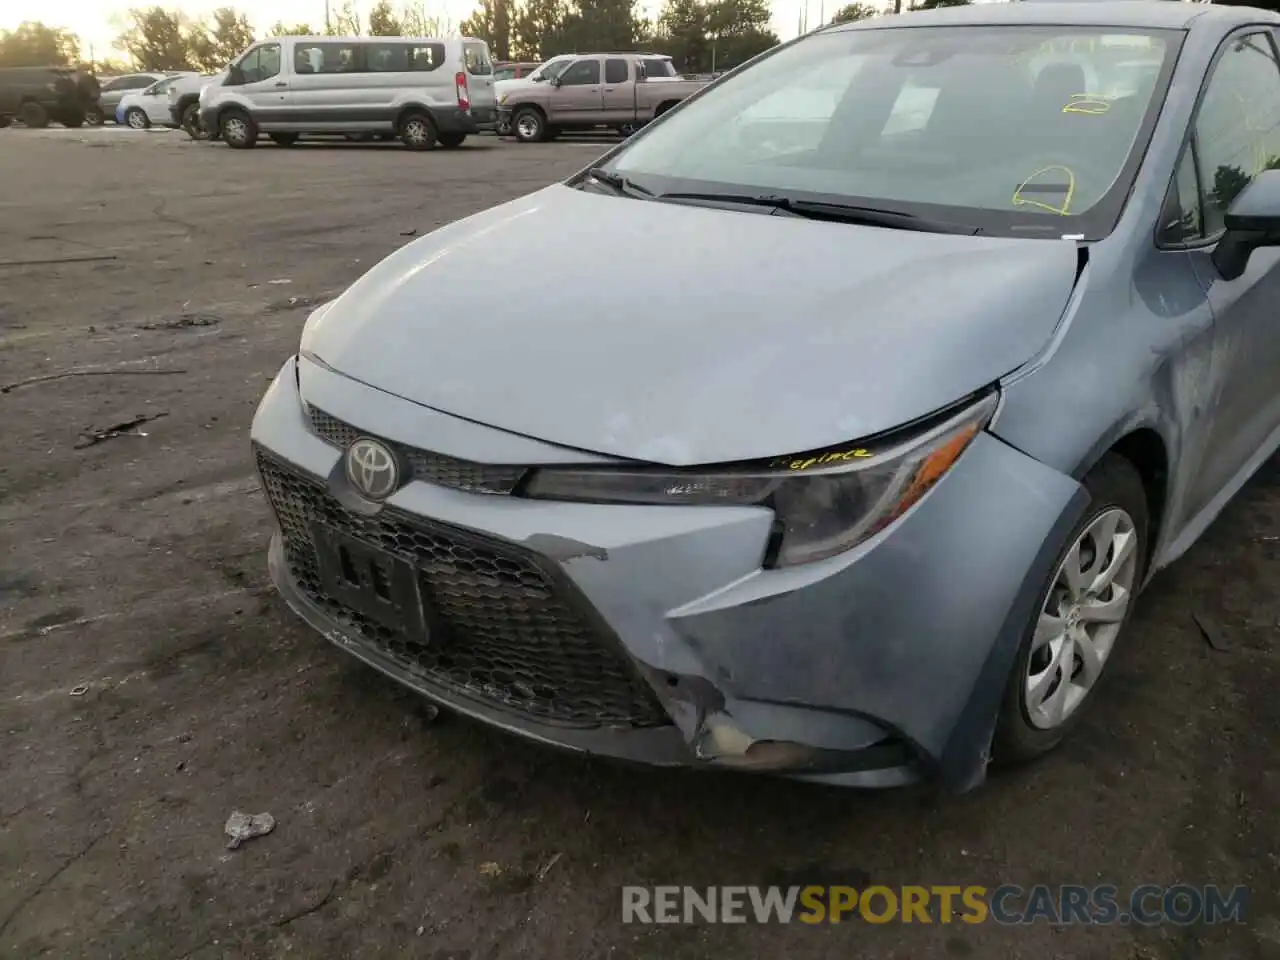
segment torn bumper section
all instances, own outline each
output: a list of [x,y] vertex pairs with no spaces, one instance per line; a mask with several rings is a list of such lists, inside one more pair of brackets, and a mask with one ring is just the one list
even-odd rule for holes
[[[761,569],[773,516],[766,508],[614,505],[541,501],[464,490],[476,465],[609,462],[424,409],[300,359],[286,364],[259,407],[252,433],[260,471],[281,528],[270,549],[272,579],[295,611],[330,640],[391,677],[460,712],[544,743],[646,763],[754,770],[857,786],[892,786],[932,777],[962,788],[980,781],[1005,679],[1060,540],[1084,505],[1079,485],[983,433],[944,479],[899,523],[846,555],[778,571]],[[329,589],[313,552],[329,535],[406,559],[415,572],[421,615],[409,629],[349,606]],[[349,497],[341,464],[341,436],[376,436],[418,456],[448,457],[449,471],[409,481],[376,510]],[[348,432],[316,431],[316,409]]]

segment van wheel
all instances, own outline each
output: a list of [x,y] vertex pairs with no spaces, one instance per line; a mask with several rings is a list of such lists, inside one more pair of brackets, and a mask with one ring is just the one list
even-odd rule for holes
[[450,133],[440,133],[438,136],[438,142],[443,147],[451,149],[459,147],[466,140],[466,133],[461,133],[454,132]]
[[232,109],[222,115],[220,122],[221,139],[231,147],[237,149],[249,149],[257,145],[258,129],[256,124],[248,114],[238,109]]
[[150,122],[145,112],[139,108],[134,107],[128,109],[125,114],[124,119],[125,125],[134,130],[144,130],[150,128]]
[[540,111],[532,107],[524,107],[519,110],[512,119],[512,127],[517,140],[525,143],[540,142],[547,138],[547,126],[545,118]]
[[279,146],[284,147],[293,146],[298,140],[300,136],[296,133],[272,133],[268,135],[272,142]]
[[22,104],[21,117],[25,126],[31,129],[39,129],[47,127],[49,122],[49,116],[47,111],[42,105],[32,102]]
[[399,131],[400,139],[409,149],[419,151],[432,150],[437,140],[437,132],[434,124],[430,116],[423,112],[414,112],[408,114],[402,119]]
[[181,119],[181,127],[192,140],[208,140],[208,134],[200,120],[198,103],[190,103],[183,111]]

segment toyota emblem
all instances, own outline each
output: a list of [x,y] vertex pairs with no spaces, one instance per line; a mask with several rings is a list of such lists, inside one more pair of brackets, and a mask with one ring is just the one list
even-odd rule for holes
[[345,470],[346,478],[356,491],[369,500],[381,501],[394,492],[399,486],[399,466],[393,452],[381,442],[367,438],[361,438],[352,443],[345,456]]

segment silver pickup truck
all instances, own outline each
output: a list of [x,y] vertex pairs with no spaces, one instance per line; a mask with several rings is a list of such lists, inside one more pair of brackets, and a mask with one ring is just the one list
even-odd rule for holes
[[506,126],[520,142],[536,142],[550,139],[562,131],[588,129],[601,126],[610,127],[625,134],[657,117],[707,84],[706,80],[685,80],[678,77],[669,58],[652,55],[626,54],[587,54],[580,57],[546,82],[524,86],[505,93],[499,99],[499,130]]

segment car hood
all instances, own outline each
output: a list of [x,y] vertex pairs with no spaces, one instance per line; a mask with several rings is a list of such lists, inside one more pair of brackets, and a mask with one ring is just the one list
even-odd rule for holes
[[1048,343],[1073,287],[1078,259],[1075,242],[940,235],[629,199],[555,185],[425,235],[382,261],[306,324],[301,350],[342,374],[421,405],[548,442],[615,456],[676,465],[744,460],[806,451],[877,434],[947,406],[1024,363]]

